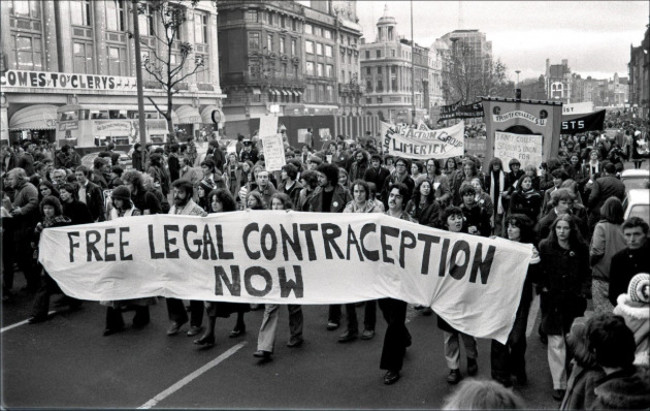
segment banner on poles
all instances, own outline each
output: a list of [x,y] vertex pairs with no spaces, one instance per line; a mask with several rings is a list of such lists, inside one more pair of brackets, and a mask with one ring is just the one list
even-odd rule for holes
[[429,129],[422,121],[417,128],[413,128],[407,125],[395,125],[381,122],[381,131],[384,139],[382,144],[384,153],[394,156],[413,159],[446,158],[464,155],[464,122],[461,122],[451,127],[433,130]]
[[512,158],[518,160],[522,165],[522,169],[527,165],[532,165],[537,167],[543,162],[542,158],[543,136],[538,134],[526,135],[496,131],[494,141],[494,156],[501,159],[504,164],[508,164]]
[[39,246],[39,260],[65,293],[73,297],[88,300],[120,300],[156,296],[195,300],[282,304],[339,304],[389,297],[412,303],[431,307],[454,328],[477,337],[493,338],[505,343],[515,318],[533,246],[508,241],[448,232],[393,218],[383,214],[353,214],[307,213],[264,210],[213,214],[204,218],[191,216],[157,215],[123,218],[100,223],[44,229]]
[[472,118],[483,117],[484,115],[483,107],[481,102],[477,102],[465,105],[461,104],[461,100],[455,103],[450,105],[441,106],[440,111],[438,122],[445,120],[460,118]]
[[569,134],[571,135],[591,131],[600,131],[604,129],[604,123],[606,112],[606,110],[600,110],[592,113],[572,115],[562,115],[561,134]]

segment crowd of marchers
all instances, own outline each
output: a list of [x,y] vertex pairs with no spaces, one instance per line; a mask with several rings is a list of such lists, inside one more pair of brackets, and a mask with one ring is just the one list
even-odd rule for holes
[[[559,155],[540,164],[522,166],[517,160],[493,159],[486,164],[476,156],[418,161],[381,154],[372,137],[349,139],[342,135],[315,151],[310,137],[298,149],[285,144],[286,165],[279,171],[267,172],[260,140],[239,135],[231,151],[218,141],[209,142],[206,154],[199,154],[192,139],[182,144],[172,143],[163,147],[134,145],[131,152],[133,169],[124,169],[111,144],[95,158],[92,168],[82,165],[72,146],[54,150],[47,145],[4,146],[2,156],[2,274],[3,305],[15,299],[14,272],[18,269],[26,276],[26,293],[34,296],[31,324],[47,321],[51,296],[62,291],[38,262],[38,238],[43,229],[161,213],[202,216],[240,210],[291,210],[295,212],[378,213],[444,230],[531,244],[534,250],[508,343],[490,342],[491,379],[506,387],[526,384],[526,328],[533,296],[539,293],[542,319],[537,332],[547,346],[548,364],[553,383],[553,396],[564,409],[600,407],[647,408],[650,404],[648,362],[650,267],[647,218],[624,218],[623,202],[627,190],[618,177],[630,160],[638,168],[648,156],[642,151],[647,131],[628,124],[611,137],[598,133],[562,137]],[[324,330],[340,330],[339,343],[374,339],[378,308],[387,324],[380,361],[384,384],[393,384],[401,378],[403,358],[412,341],[406,321],[407,302],[388,298],[356,304],[330,305]],[[166,335],[173,336],[183,331],[201,348],[215,346],[215,319],[236,316],[230,338],[238,338],[246,332],[245,312],[264,309],[255,355],[263,361],[272,360],[281,306],[176,300],[167,298],[165,302],[170,323]],[[477,339],[437,319],[442,334],[449,385],[478,373]],[[139,329],[150,323],[150,309],[160,301],[156,297],[124,301],[106,301],[105,337],[125,330],[124,312],[133,310],[132,328]],[[304,343],[302,306],[288,304],[290,334],[286,346],[297,349]],[[84,302],[64,295],[54,304],[78,310]],[[429,307],[414,307],[426,316],[434,314]],[[363,307],[363,323],[356,315]],[[465,355],[461,359],[461,340]]]

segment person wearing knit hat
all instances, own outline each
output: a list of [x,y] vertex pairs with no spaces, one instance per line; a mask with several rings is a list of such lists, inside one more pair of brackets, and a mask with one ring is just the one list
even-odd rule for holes
[[650,354],[649,342],[650,336],[650,274],[646,273],[641,273],[634,276],[631,280],[629,284],[627,293],[619,295],[617,299],[617,304],[613,311],[614,314],[619,315],[623,318],[628,328],[633,332],[636,345],[634,364],[648,367],[650,364],[649,358]]

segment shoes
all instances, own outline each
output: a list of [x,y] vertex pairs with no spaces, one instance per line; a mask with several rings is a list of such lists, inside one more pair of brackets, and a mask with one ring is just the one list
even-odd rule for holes
[[186,334],[188,337],[192,337],[198,335],[203,329],[203,327],[201,326],[191,326],[189,330],[188,330]]
[[552,397],[557,401],[562,401],[565,395],[566,391],[567,390],[561,389],[554,389],[553,392]]
[[213,347],[215,344],[215,339],[214,335],[211,335],[207,334],[209,335],[204,335],[200,338],[193,341],[194,344],[197,345],[207,348]]
[[186,323],[184,322],[181,323],[177,322],[172,322],[171,326],[170,327],[167,331],[167,335],[170,336],[177,335],[180,330],[180,328]]
[[296,348],[300,347],[303,343],[305,341],[301,338],[293,341],[289,341],[286,345],[287,347],[292,348]]
[[235,338],[240,336],[244,334],[245,332],[245,328],[236,328],[232,330],[229,335],[229,338]]
[[32,316],[28,319],[28,323],[31,324],[35,324],[44,322],[48,320],[48,316],[46,315],[34,315],[36,316]]
[[254,357],[266,359],[270,359],[271,355],[271,352],[262,350],[258,350],[253,353],[253,355]]
[[109,336],[116,333],[123,331],[124,328],[122,327],[118,327],[116,328],[106,328],[103,333],[103,336]]
[[433,314],[433,310],[429,307],[425,307],[422,311],[422,315],[425,316],[431,316]]
[[393,384],[399,380],[401,376],[400,375],[399,371],[394,371],[391,370],[387,371],[384,377],[384,383],[385,385],[389,385]]
[[327,330],[331,331],[334,330],[338,329],[340,325],[338,322],[330,321],[328,321],[327,328]]
[[476,359],[468,358],[467,359],[467,372],[469,376],[473,376],[477,374],[478,370],[478,365]]
[[360,338],[363,340],[369,340],[373,338],[374,338],[375,334],[375,332],[376,331],[372,330],[365,329],[362,333]]
[[346,331],[342,334],[341,334],[338,340],[339,343],[345,343],[353,341],[357,339],[358,335],[355,331],[355,333],[348,331]]
[[447,382],[450,384],[454,385],[458,383],[462,378],[461,374],[459,369],[451,369],[447,377]]

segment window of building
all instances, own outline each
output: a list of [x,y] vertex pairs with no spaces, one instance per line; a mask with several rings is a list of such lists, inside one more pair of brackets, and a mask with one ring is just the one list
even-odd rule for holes
[[370,59],[370,52],[371,51],[367,50],[365,52],[365,57],[366,59]]
[[310,24],[305,24],[304,27],[304,32],[307,34],[313,34],[313,26]]
[[369,80],[367,80],[366,85],[366,90],[367,92],[371,92],[373,91],[372,82]]
[[126,71],[126,48],[122,47],[114,46],[107,47],[108,71],[109,75],[123,76],[127,74]]
[[195,54],[195,58],[198,65],[199,61],[202,65],[196,72],[196,83],[210,83],[209,58],[208,54]]
[[314,35],[318,37],[322,37],[322,29],[319,27],[314,27]]
[[314,52],[314,42],[312,41],[306,41],[305,44],[305,49],[306,53],[313,54]]
[[297,40],[295,39],[291,39],[291,55],[294,56],[297,54]]
[[327,29],[323,29],[323,37],[327,39],[331,39],[332,37],[331,31]]
[[[151,74],[144,68],[146,63],[150,60],[152,54],[150,50],[146,49],[141,49],[141,61],[143,65],[142,72],[143,79],[147,81],[154,80],[155,80],[154,76]],[[138,118],[137,116],[132,118]]]
[[396,66],[391,66],[391,72],[392,74],[396,74]]
[[124,0],[105,0],[106,29],[113,31],[124,31],[125,27],[124,21],[125,17],[125,13]]
[[141,35],[147,36],[151,36],[155,35],[154,18],[151,12],[150,6],[146,4],[142,4],[143,9],[143,13],[138,15],[139,21],[139,27]]
[[268,51],[273,51],[273,35],[271,34],[267,34],[267,44],[266,46]]
[[342,83],[345,83],[346,81],[345,70],[341,70],[341,79],[340,79]]
[[42,40],[40,36],[25,34],[15,35],[15,43],[16,69],[23,70],[42,70],[42,47],[41,42]]
[[392,57],[396,57],[396,51],[395,49],[391,49],[391,55]]
[[325,48],[325,55],[328,57],[332,57],[333,55],[333,49],[331,45],[326,45]]
[[93,62],[92,44],[90,43],[74,41],[73,46],[73,71],[76,73],[86,73],[90,74],[94,73],[92,62]]
[[324,73],[323,74],[324,69],[324,65],[322,63],[318,63],[317,66],[317,75],[320,77],[322,77]]
[[320,43],[316,43],[316,54],[321,55],[323,55],[323,45]]
[[382,74],[382,68],[383,67],[379,66],[377,68],[377,74]]
[[391,41],[393,40],[393,27],[388,27],[388,40]]
[[334,101],[334,97],[333,86],[329,85],[326,88],[326,97],[328,102],[332,102]]
[[248,48],[252,50],[259,50],[260,48],[260,33],[258,32],[249,32],[248,35]]
[[305,91],[306,90],[305,100],[309,102],[313,102],[316,101],[315,90],[315,85],[311,84],[307,84]]
[[391,81],[391,87],[393,91],[396,91],[397,89],[397,79],[395,78],[394,77]]
[[292,19],[292,29],[293,31],[297,31],[297,23],[296,19]]
[[334,69],[333,65],[328,64],[327,66],[326,64],[326,76],[330,78],[334,77],[333,76],[333,69]]
[[366,73],[367,75],[371,75],[371,67],[366,67]]
[[307,61],[306,64],[306,73],[309,75],[314,75],[314,63],[309,61]]
[[203,13],[201,12],[195,11],[194,21],[195,43],[207,44],[209,43],[208,38],[208,17],[207,13]]
[[325,102],[326,96],[325,89],[325,85],[319,85],[318,88],[318,101],[321,102]]
[[81,26],[90,26],[92,21],[91,8],[90,0],[81,0],[77,1],[70,5],[71,19],[72,25]]
[[280,54],[284,54],[286,53],[285,44],[286,38],[281,36],[279,40],[279,52]]
[[286,26],[286,16],[281,16],[280,21],[280,27],[285,28]]
[[10,15],[17,17],[22,17],[26,18],[39,19],[41,15],[40,10],[40,6],[41,0],[12,0],[10,4]]
[[376,50],[376,58],[381,58],[381,50]]
[[258,11],[256,10],[246,10],[244,17],[245,21],[250,22],[258,22]]
[[383,90],[383,84],[382,80],[378,80],[377,82],[377,86],[376,89],[378,92],[382,92]]

